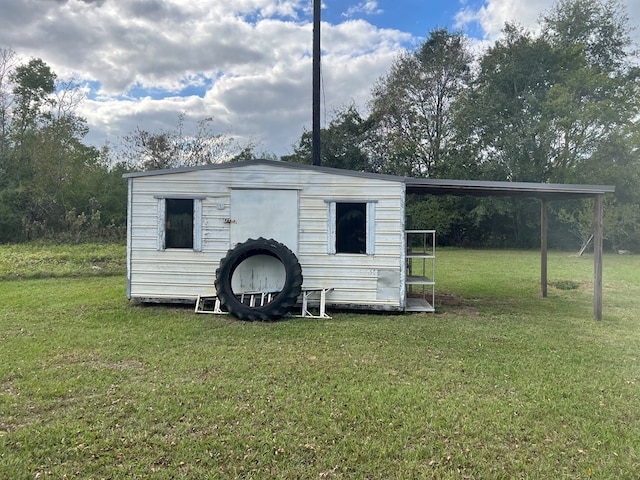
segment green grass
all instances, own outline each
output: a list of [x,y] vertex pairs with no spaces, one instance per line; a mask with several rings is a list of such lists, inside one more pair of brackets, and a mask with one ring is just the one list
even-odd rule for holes
[[126,273],[126,265],[125,261],[126,249],[125,245],[111,244],[86,244],[70,246],[64,245],[30,244],[0,245],[0,280],[27,279],[39,278],[122,275]]
[[[639,329],[640,257],[606,255],[604,267],[604,321],[592,321],[592,258],[552,252],[549,259],[549,298],[539,297],[539,258],[537,252],[444,250],[437,253],[438,314],[402,315],[335,313],[332,320],[292,318],[278,323],[244,323],[225,316],[196,315],[188,308],[130,305],[124,297],[125,279],[118,271],[123,261],[122,247],[0,247],[0,294],[0,478],[167,478],[365,478],[510,479],[515,478],[632,479],[640,473],[640,333]],[[93,270],[82,260],[63,267],[58,258],[90,258],[85,250],[108,251],[102,265],[119,265],[113,269]]]

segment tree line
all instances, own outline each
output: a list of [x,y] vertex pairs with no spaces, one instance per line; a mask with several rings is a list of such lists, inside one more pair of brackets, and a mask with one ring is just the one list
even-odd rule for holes
[[175,128],[153,133],[138,127],[114,146],[106,145],[100,149],[83,143],[89,129],[85,119],[78,115],[77,110],[84,97],[80,86],[72,81],[62,81],[42,59],[33,58],[23,63],[11,49],[0,49],[0,243],[42,240],[65,242],[104,241],[122,241],[126,233],[127,184],[121,175],[131,171],[199,165],[253,157],[253,144],[235,141],[226,135],[213,132],[210,126],[211,119],[200,120],[194,133],[186,134],[184,124],[186,115],[180,115]]
[[85,145],[82,141],[88,131],[86,121],[74,113],[83,97],[79,87],[72,82],[62,82],[44,61],[34,58],[25,63],[10,49],[0,49],[0,243],[50,238],[62,241],[79,241],[91,238],[114,239],[122,238],[126,216],[126,186],[122,184],[122,169],[117,166],[111,167],[104,151]]
[[[462,33],[436,28],[416,49],[399,53],[387,74],[373,84],[366,114],[351,104],[339,109],[321,133],[321,161],[324,166],[415,177],[535,182],[614,184],[617,192],[605,200],[605,237],[609,248],[640,251],[640,64],[631,37],[628,17],[620,0],[560,0],[540,21],[535,33],[513,23],[506,24],[501,38],[477,54]],[[128,171],[198,165],[276,155],[255,152],[256,146],[212,131],[210,118],[199,121],[195,133],[185,133],[185,115],[180,116],[175,129],[152,132],[138,128],[122,139],[121,146],[98,149],[82,142],[88,131],[87,122],[76,113],[82,90],[72,82],[62,82],[41,58],[22,63],[10,49],[0,49],[0,243],[48,238],[63,241],[123,239],[126,221],[126,186],[121,174]],[[410,197],[408,202],[409,224],[416,228],[436,228],[440,244],[501,247],[536,247],[539,241],[539,204],[529,200],[463,197]],[[592,207],[589,201],[551,202],[549,246],[576,250],[591,233]],[[311,132],[305,130],[283,161],[312,164]]]
[[[640,251],[640,89],[640,63],[630,35],[629,19],[619,0],[560,0],[539,22],[536,34],[513,23],[505,24],[502,37],[476,56],[462,33],[436,28],[418,48],[398,55],[388,73],[373,86],[366,116],[351,104],[339,110],[322,134],[322,164],[365,171],[421,177],[505,181],[604,184],[616,185],[616,195],[606,199],[606,241],[609,248]],[[520,199],[418,197],[410,199],[411,221],[416,228],[437,228],[440,244],[507,247],[536,247],[539,243],[539,203]],[[550,216],[550,246],[576,249],[591,236],[593,213],[590,201],[552,202]],[[311,163],[311,132],[304,131],[292,154],[282,160]]]

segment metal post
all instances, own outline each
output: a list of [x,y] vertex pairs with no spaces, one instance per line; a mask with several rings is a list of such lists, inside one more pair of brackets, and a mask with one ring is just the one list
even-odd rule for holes
[[548,272],[547,237],[548,225],[548,214],[547,201],[542,199],[541,206],[541,294],[543,298],[547,298],[547,292],[548,280],[547,276]]
[[603,240],[603,213],[604,195],[598,193],[594,200],[594,234],[593,238],[594,252],[594,316],[595,320],[602,320],[602,298],[603,294],[602,290],[603,286],[602,284]]
[[320,154],[320,99],[321,77],[320,59],[321,55],[320,37],[321,17],[321,6],[322,0],[314,0],[313,7],[313,14],[314,18],[313,25],[313,83],[312,87],[313,91],[312,134],[312,161],[313,165],[321,165]]

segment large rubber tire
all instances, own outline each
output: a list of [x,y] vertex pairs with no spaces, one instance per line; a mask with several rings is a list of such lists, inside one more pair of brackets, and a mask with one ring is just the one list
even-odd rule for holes
[[[301,291],[303,279],[301,267],[295,254],[283,244],[272,239],[261,238],[251,239],[237,245],[227,252],[226,256],[222,258],[216,273],[215,285],[218,298],[221,304],[227,311],[240,320],[253,321],[274,321],[287,314],[296,303]],[[255,255],[266,255],[277,258],[283,265],[285,270],[285,281],[282,290],[266,305],[252,307],[241,302],[234,293],[232,287],[232,280],[234,272],[243,261]]]

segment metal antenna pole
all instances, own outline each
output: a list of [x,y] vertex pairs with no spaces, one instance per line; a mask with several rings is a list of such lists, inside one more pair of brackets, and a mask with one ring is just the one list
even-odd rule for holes
[[320,108],[321,70],[320,66],[321,50],[320,41],[321,11],[321,6],[322,0],[313,0],[313,14],[314,18],[313,25],[313,97],[312,101],[313,105],[312,138],[312,155],[313,165],[321,165],[320,154]]

